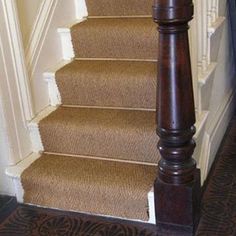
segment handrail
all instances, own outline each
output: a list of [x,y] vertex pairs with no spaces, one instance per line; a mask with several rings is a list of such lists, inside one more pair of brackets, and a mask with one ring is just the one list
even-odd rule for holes
[[200,185],[200,172],[196,167],[196,163],[192,156],[195,146],[193,138],[195,131],[195,113],[192,80],[189,46],[188,35],[188,22],[193,18],[193,5],[192,0],[154,0],[153,15],[154,21],[158,24],[159,38],[157,88],[157,133],[160,138],[158,148],[162,157],[158,165],[158,175],[154,186],[155,199],[156,217],[157,225],[164,225],[173,224],[188,228],[193,233],[198,218]]

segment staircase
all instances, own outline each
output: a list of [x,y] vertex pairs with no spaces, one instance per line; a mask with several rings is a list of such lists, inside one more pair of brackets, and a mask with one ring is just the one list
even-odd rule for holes
[[24,190],[24,202],[41,206],[130,219],[148,221],[150,213],[153,209],[149,209],[148,194],[152,189],[156,175],[156,170],[159,157],[156,147],[158,140],[155,130],[156,102],[156,79],[157,37],[156,28],[151,16],[152,0],[96,0],[86,0],[89,15],[87,19],[71,28],[71,34],[75,57],[73,61],[63,67],[56,72],[56,82],[60,93],[62,104],[58,108],[38,123],[43,149],[42,155],[25,170],[21,176],[22,185]]

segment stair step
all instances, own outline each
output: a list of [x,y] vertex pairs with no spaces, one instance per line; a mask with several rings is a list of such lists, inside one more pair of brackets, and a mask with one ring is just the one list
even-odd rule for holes
[[140,15],[152,15],[152,8],[153,0],[128,0],[130,1],[124,0],[99,0],[99,4],[97,1],[91,0],[86,0],[86,2],[88,10],[88,14],[91,16],[119,16]]
[[73,26],[71,30],[72,40],[76,58],[115,58],[138,59],[156,60],[157,54],[157,33],[155,24],[153,22],[152,18],[143,18],[92,18]]
[[126,163],[110,161],[93,160],[84,158],[51,155],[43,154],[40,158],[35,161],[31,166],[24,171],[21,177],[23,187],[25,192],[24,201],[33,204],[40,205],[69,210],[120,217],[132,219],[148,220],[147,205],[147,196],[153,185],[156,174],[156,167],[154,166]]
[[60,93],[63,105],[95,106],[102,107],[114,107],[150,109],[155,109],[156,103],[156,63],[154,62],[117,61],[85,60],[76,60],[62,68],[56,73],[56,80]]
[[39,127],[43,145],[46,152],[69,154],[104,157],[117,159],[151,163],[157,163],[159,159],[159,155],[156,146],[158,139],[155,133],[155,112],[149,111],[121,110],[88,108],[59,107],[56,111],[52,112],[49,116],[45,118],[39,123]]

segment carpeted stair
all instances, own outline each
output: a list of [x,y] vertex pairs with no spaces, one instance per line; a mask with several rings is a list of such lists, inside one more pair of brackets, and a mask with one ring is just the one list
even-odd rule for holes
[[75,53],[75,60],[57,71],[56,80],[62,99],[62,105],[39,123],[40,134],[44,148],[44,154],[24,171],[21,177],[25,194],[24,202],[49,207],[134,219],[148,220],[148,206],[147,195],[153,185],[156,174],[156,166],[159,158],[156,146],[158,140],[155,131],[156,71],[157,40],[156,29],[151,17],[152,0],[86,0],[89,16],[87,20],[71,27],[72,41]]

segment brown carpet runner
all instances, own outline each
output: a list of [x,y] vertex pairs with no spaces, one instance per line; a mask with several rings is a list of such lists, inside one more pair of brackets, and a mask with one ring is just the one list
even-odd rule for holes
[[40,132],[44,147],[46,152],[64,153],[113,158],[144,162],[157,163],[158,159],[158,155],[156,147],[157,140],[157,136],[155,132],[155,112],[122,110],[102,109],[80,108],[71,108],[61,107],[54,112],[42,121],[40,123]]
[[82,60],[84,61],[75,60],[75,61],[65,66],[56,73],[57,84],[59,88],[63,104],[72,105],[88,106],[132,108],[155,109],[156,105],[156,63],[150,62],[119,61],[95,60]]
[[[26,170],[23,175],[23,186],[26,193],[25,198],[25,202],[35,202],[38,204],[51,207],[72,210],[79,210],[83,212],[97,213],[107,215],[115,215],[127,218],[136,219],[138,218],[147,220],[147,192],[149,192],[152,186],[152,181],[155,177],[156,173],[156,167],[136,164],[132,164],[110,161],[93,160],[84,158],[48,155],[44,155],[30,166],[35,171]],[[67,204],[76,200],[76,205]],[[59,198],[61,201],[54,201]]]
[[90,19],[72,27],[71,33],[76,57],[79,58],[111,58],[134,59],[140,59],[155,60],[157,57],[157,32],[156,27],[151,17],[149,18],[94,18]]
[[22,173],[22,183],[25,193],[24,202],[50,207],[135,219],[148,220],[147,195],[154,183],[157,162],[159,158],[156,146],[158,140],[155,133],[156,69],[157,39],[155,25],[150,17],[152,10],[152,1],[142,0],[86,0],[90,18],[85,21],[72,27],[72,41],[76,56],[75,60],[62,68],[56,74],[56,80],[62,99],[62,106],[39,123],[40,132],[45,153],[27,169]]
[[152,9],[151,9],[153,2],[153,0],[95,0],[86,0],[88,11],[89,16],[128,16],[149,15],[149,17],[152,13]]

